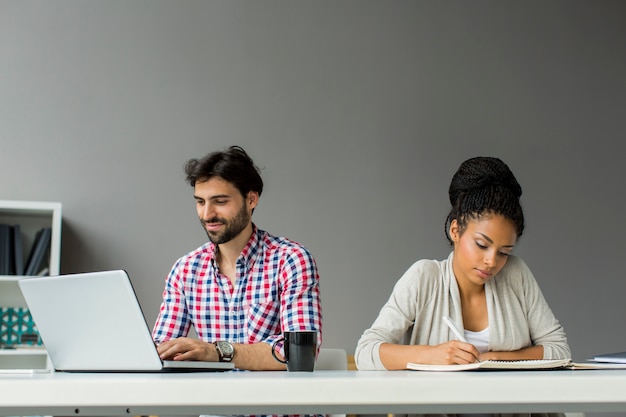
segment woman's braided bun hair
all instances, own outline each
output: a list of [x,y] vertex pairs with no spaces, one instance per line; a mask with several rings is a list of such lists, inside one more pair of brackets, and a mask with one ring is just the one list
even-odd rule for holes
[[453,177],[449,187],[449,199],[452,207],[445,224],[446,236],[452,245],[452,241],[449,232],[450,222],[456,218],[461,234],[465,229],[469,219],[476,220],[485,215],[501,215],[511,221],[514,225],[518,238],[522,236],[524,228],[524,216],[519,200],[522,194],[522,188],[509,168],[502,160],[494,157],[476,157],[467,160],[462,163]]

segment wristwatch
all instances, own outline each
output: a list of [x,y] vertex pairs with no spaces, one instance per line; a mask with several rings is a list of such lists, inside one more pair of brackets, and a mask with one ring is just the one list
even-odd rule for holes
[[234,355],[234,349],[233,345],[229,342],[225,341],[217,341],[214,342],[219,359],[220,362],[232,362]]

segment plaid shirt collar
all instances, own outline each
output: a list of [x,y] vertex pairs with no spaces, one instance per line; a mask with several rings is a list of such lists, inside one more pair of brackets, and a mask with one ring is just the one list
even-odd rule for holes
[[[252,224],[253,230],[250,239],[238,257],[236,261],[238,265],[244,266],[247,271],[251,269],[258,256],[263,233],[253,222]],[[217,255],[219,252],[219,246],[211,242],[208,250],[215,255],[211,257],[210,261],[213,267],[217,269]]]

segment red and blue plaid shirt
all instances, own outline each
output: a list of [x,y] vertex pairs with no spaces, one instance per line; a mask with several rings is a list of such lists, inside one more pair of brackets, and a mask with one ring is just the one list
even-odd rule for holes
[[[208,243],[182,257],[176,262],[167,278],[159,314],[153,330],[153,339],[158,343],[186,335],[192,325],[200,339],[209,342],[220,340],[249,344],[264,342],[270,344],[281,337],[283,331],[314,330],[318,332],[317,344],[321,346],[321,307],[319,293],[319,277],[315,261],[306,248],[285,238],[275,237],[253,225],[253,234],[237,260],[234,286],[226,276],[219,273],[215,257],[217,249],[216,244]],[[282,353],[282,344],[277,344]]]

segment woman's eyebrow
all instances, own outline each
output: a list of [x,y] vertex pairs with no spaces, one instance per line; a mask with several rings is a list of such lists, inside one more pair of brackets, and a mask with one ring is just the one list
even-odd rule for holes
[[[494,243],[492,239],[486,235],[480,232],[478,232],[476,233],[482,236],[482,237],[490,243],[492,244]],[[514,245],[504,245],[501,247],[506,248],[514,248]]]
[[491,238],[484,234],[480,232],[477,232],[477,234],[479,234],[481,236],[490,243],[493,243],[493,240]]

